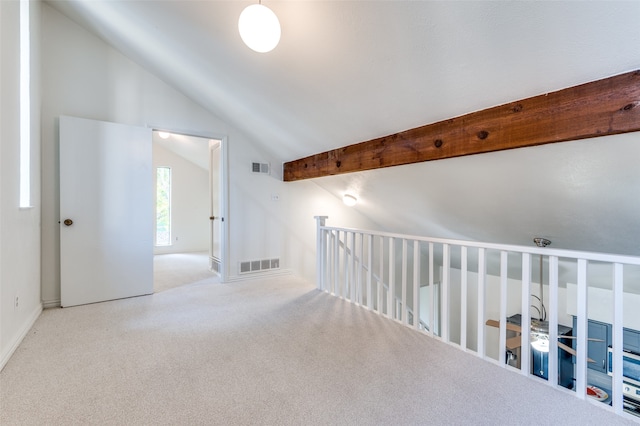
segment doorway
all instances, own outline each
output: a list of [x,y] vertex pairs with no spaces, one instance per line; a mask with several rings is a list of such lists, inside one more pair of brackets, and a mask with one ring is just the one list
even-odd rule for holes
[[208,278],[217,277],[221,280],[225,280],[226,226],[226,137],[208,137],[183,133],[153,130],[154,203],[155,207],[154,228],[154,289],[160,291]]

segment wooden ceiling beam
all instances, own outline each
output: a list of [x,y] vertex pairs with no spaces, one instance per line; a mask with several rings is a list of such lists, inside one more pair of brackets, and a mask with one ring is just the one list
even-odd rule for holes
[[640,131],[640,70],[639,70],[506,104],[390,135],[321,153],[293,161],[284,164],[284,181],[292,181],[415,163],[461,156],[630,132]]

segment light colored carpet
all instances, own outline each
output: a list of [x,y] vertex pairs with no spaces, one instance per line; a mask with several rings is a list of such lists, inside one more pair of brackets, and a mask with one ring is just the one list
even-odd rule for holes
[[486,362],[342,300],[320,292],[293,276],[222,284],[206,280],[147,296],[71,308],[46,310],[0,374],[0,425],[64,425],[87,424],[131,425],[477,425],[521,424],[611,425],[629,423],[593,405]]
[[187,284],[191,284],[206,279],[216,277],[216,274],[209,270],[209,256],[207,252],[191,252],[193,253],[163,254],[154,256],[154,292],[160,292]]

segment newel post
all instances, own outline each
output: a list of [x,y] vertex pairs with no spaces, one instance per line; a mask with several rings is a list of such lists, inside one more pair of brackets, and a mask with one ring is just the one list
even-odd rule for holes
[[324,290],[324,276],[323,271],[325,267],[325,260],[326,253],[325,240],[323,237],[323,232],[322,227],[325,227],[325,222],[328,216],[315,216],[316,222],[317,233],[316,237],[317,241],[316,242],[316,285],[319,290]]

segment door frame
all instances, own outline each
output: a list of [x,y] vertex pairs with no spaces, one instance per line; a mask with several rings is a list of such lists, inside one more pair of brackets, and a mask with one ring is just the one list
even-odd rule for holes
[[[228,270],[226,266],[228,237],[227,239],[227,213],[228,187],[226,178],[226,146],[224,138],[210,138],[208,145],[209,167],[209,200],[210,208],[213,209],[213,153],[215,149],[220,149],[220,169],[218,178],[220,194],[219,199],[221,220],[220,231],[221,229],[220,242],[220,266],[217,272],[213,265],[215,260],[213,254],[213,230],[214,222],[210,219],[210,244],[209,269],[214,272],[218,273],[224,282],[226,279]],[[214,141],[219,144],[219,148],[215,147]],[[210,214],[214,215],[211,209]]]
[[[228,136],[223,134],[200,132],[196,132],[185,130],[178,130],[160,126],[154,126],[150,125],[148,126],[152,131],[165,132],[180,135],[204,139],[220,141],[221,157],[220,181],[221,191],[222,216],[224,219],[221,226],[222,233],[221,240],[221,252],[220,277],[222,282],[227,281],[228,277],[229,230],[228,206],[229,194],[228,163]],[[209,169],[209,205],[211,205],[211,143],[208,141]],[[211,255],[212,247],[211,234],[209,233],[209,267],[211,270]]]

